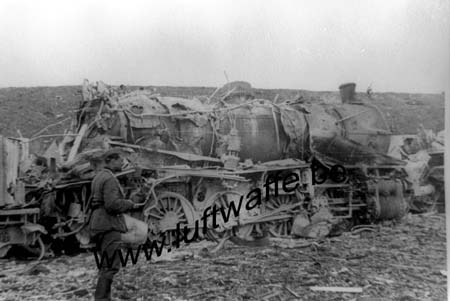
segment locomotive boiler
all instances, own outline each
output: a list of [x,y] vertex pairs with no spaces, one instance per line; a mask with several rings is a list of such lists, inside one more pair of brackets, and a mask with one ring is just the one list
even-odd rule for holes
[[[76,130],[80,133],[86,126],[77,152],[81,154],[106,143],[111,146],[131,148],[135,152],[129,156],[130,166],[138,166],[159,184],[150,189],[155,208],[145,210],[146,218],[152,222],[162,224],[164,230],[171,231],[180,221],[192,226],[205,208],[214,205],[227,207],[253,188],[262,186],[266,178],[279,174],[295,172],[302,181],[296,191],[274,195],[273,190],[265,203],[249,212],[241,212],[234,222],[220,228],[224,231],[233,228],[236,235],[246,239],[260,235],[265,231],[277,236],[290,235],[295,218],[303,212],[309,221],[316,215],[323,215],[338,219],[370,220],[375,218],[392,218],[401,216],[406,210],[406,185],[402,180],[404,163],[386,155],[389,145],[390,131],[381,111],[372,104],[356,99],[354,83],[341,86],[342,103],[329,104],[295,100],[278,103],[263,99],[257,99],[248,91],[239,87],[219,98],[205,100],[164,97],[144,91],[138,91],[119,96],[112,91],[104,92],[102,97],[87,98],[81,109]],[[313,164],[315,177],[326,174],[338,163],[347,170],[345,182],[335,183],[329,179],[320,184],[313,184],[311,164]],[[182,216],[177,218],[174,212],[182,207]],[[215,237],[217,229],[207,232]],[[169,204],[176,204],[173,209]]]

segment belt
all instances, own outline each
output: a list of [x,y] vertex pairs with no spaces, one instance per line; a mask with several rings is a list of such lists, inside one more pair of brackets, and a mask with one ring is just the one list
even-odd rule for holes
[[94,210],[98,209],[104,206],[101,204],[93,204],[95,205],[91,205],[91,209]]

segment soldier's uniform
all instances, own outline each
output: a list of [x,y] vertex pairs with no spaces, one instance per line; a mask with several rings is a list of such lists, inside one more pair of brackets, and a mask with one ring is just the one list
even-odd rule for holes
[[[91,186],[93,212],[90,221],[90,230],[100,252],[100,257],[105,252],[112,259],[115,251],[120,249],[121,241],[121,234],[127,232],[124,216],[121,214],[132,209],[134,204],[131,200],[127,200],[118,181],[111,170],[106,167],[98,173],[93,180]],[[100,268],[96,291],[95,292],[95,300],[111,300],[111,286],[114,275],[120,270],[120,260],[116,253],[112,264],[109,268],[105,260]]]

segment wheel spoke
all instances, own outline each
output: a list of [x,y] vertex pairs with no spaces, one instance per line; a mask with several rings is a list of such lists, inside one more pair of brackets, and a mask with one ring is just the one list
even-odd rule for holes
[[226,199],[224,195],[221,195],[218,200],[218,202],[217,202],[220,208],[226,208]]
[[155,210],[161,215],[164,215],[164,211],[160,210],[162,209],[158,207],[154,207],[152,210],[154,209]]
[[166,208],[165,208],[162,200],[160,198],[158,201],[158,206],[156,207],[159,207],[160,211],[163,213],[167,212]]
[[[186,210],[190,210],[189,206],[183,204],[189,202],[181,195],[174,192],[167,191],[158,195],[156,206],[146,210],[146,218],[147,223],[152,224],[152,223],[159,224],[161,228],[172,229],[164,232],[164,236],[162,232],[157,239],[162,243],[164,237],[164,245],[171,245],[177,238],[177,231],[175,229],[178,224],[189,224],[188,216]],[[189,229],[187,234],[192,233],[192,229]]]
[[151,216],[160,220],[161,218],[162,220],[162,216],[151,213],[149,213],[149,216]]
[[169,208],[173,211],[175,211],[175,209],[179,206],[179,202],[178,200],[174,198],[170,198],[171,202],[171,207]]
[[275,208],[279,207],[280,203],[279,205],[279,201],[276,197],[272,196],[270,199],[270,200],[272,203],[274,207]]
[[271,211],[275,209],[275,208],[272,204],[268,203],[266,204],[266,208],[271,209]]
[[[284,195],[286,196],[273,197],[268,200],[270,201],[266,203],[265,206],[266,211],[265,212],[270,214],[271,211],[279,210],[279,213],[283,212],[284,213],[293,214],[295,210],[291,209],[285,209],[293,203],[293,196],[289,195]],[[292,222],[288,219],[284,219],[282,220],[273,221],[266,223],[268,231],[271,235],[276,237],[281,236],[289,235],[292,227]]]

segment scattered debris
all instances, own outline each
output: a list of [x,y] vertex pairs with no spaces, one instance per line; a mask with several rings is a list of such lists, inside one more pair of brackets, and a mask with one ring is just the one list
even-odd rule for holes
[[359,287],[322,287],[312,286],[309,288],[313,291],[333,292],[352,293],[361,293],[363,292],[363,288]]
[[284,286],[284,287],[290,294],[296,298],[300,298],[300,296],[287,286]]
[[315,244],[315,242],[310,240],[306,240],[289,238],[277,238],[273,237],[269,239],[272,243],[272,246],[276,246],[276,247],[292,249],[293,248],[301,248],[308,247],[314,244]]
[[27,272],[28,275],[38,275],[42,273],[47,274],[51,272],[46,266],[40,264],[36,264],[38,265],[34,265],[31,269],[30,268]]
[[[162,256],[163,260],[148,262],[143,259],[136,264],[128,266],[120,271],[113,286],[113,295],[120,299],[141,300],[265,300],[353,300],[358,301],[405,300],[445,300],[447,295],[445,215],[436,213],[430,216],[407,215],[403,222],[391,227],[381,227],[369,237],[347,233],[336,239],[327,238],[323,240],[308,239],[270,238],[272,245],[258,248],[237,246],[226,239],[221,250],[212,254],[204,249],[210,250],[217,244],[203,241],[180,246],[171,258]],[[18,301],[23,300],[86,300],[92,298],[97,272],[92,254],[85,253],[72,257],[65,256],[47,260],[38,264],[51,272],[32,275],[22,272],[30,267],[22,261],[0,260],[0,300]],[[395,242],[398,246],[393,248]]]

